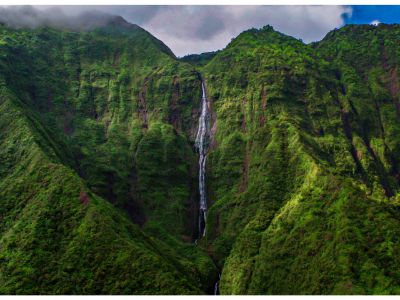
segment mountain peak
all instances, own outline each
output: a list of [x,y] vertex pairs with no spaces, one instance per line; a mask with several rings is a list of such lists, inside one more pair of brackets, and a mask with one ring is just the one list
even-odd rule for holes
[[114,16],[110,16],[110,18],[106,24],[104,25],[107,26],[113,26],[121,28],[130,29],[141,29],[141,27],[135,24],[133,24],[124,19],[122,16],[112,15]]
[[108,26],[116,26],[120,28],[137,28],[138,26],[130,23],[122,17],[97,10],[89,10],[74,14],[67,14],[63,11],[56,8],[52,8],[48,10],[39,9],[33,6],[18,6],[7,8],[7,11],[0,14],[0,24],[2,24],[12,28],[27,28],[50,27],[58,29],[63,29],[75,31],[86,31]]

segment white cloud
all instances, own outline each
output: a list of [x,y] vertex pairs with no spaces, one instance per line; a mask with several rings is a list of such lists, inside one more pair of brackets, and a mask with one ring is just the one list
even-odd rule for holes
[[378,26],[381,22],[378,20],[372,20],[374,21],[370,22],[370,25]]

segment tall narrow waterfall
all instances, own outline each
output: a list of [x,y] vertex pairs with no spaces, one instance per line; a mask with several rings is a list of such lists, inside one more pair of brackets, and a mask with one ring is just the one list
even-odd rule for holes
[[199,238],[205,235],[205,225],[207,214],[207,200],[206,191],[205,176],[206,156],[208,148],[209,136],[209,112],[204,81],[202,81],[202,92],[201,111],[196,139],[195,146],[198,150],[199,156],[199,191],[200,195],[199,206]]

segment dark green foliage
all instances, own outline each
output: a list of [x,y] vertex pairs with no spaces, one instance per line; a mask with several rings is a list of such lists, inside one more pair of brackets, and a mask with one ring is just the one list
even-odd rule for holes
[[0,56],[1,71],[0,168],[1,185],[0,226],[0,293],[35,294],[201,294],[211,289],[217,272],[212,260],[191,242],[195,210],[191,209],[196,191],[193,187],[195,172],[192,167],[196,162],[191,145],[196,124],[192,120],[200,99],[200,84],[197,73],[190,65],[178,62],[167,47],[139,27],[112,24],[108,27],[88,32],[76,33],[45,28],[33,30],[13,30],[2,26]]
[[221,51],[216,51],[212,52],[206,52],[199,54],[195,54],[187,55],[179,59],[182,61],[188,62],[198,66],[203,66],[209,62],[216,54],[220,52]]

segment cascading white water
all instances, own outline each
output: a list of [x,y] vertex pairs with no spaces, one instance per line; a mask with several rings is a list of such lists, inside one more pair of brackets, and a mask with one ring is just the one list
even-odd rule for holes
[[[205,180],[206,162],[206,158],[207,154],[210,135],[209,125],[210,121],[209,122],[210,117],[206,92],[204,81],[202,81],[202,90],[201,113],[200,115],[198,129],[195,142],[195,147],[197,148],[199,155],[199,191],[200,195],[199,208],[199,230],[198,239],[194,240],[197,245],[197,240],[204,236],[205,236],[205,226],[207,215],[207,204],[206,185]],[[219,284],[221,276],[219,272],[218,279],[214,285],[214,295],[219,295]]]
[[205,225],[207,214],[207,202],[206,191],[205,176],[206,156],[208,148],[209,132],[209,113],[205,87],[204,81],[202,81],[202,93],[201,112],[199,120],[199,124],[195,143],[195,147],[198,149],[199,157],[199,191],[200,195],[199,208],[199,238],[205,235]]
[[215,284],[214,287],[214,295],[218,295],[219,293],[219,284],[221,277],[221,273],[219,273],[218,278],[218,279]]

